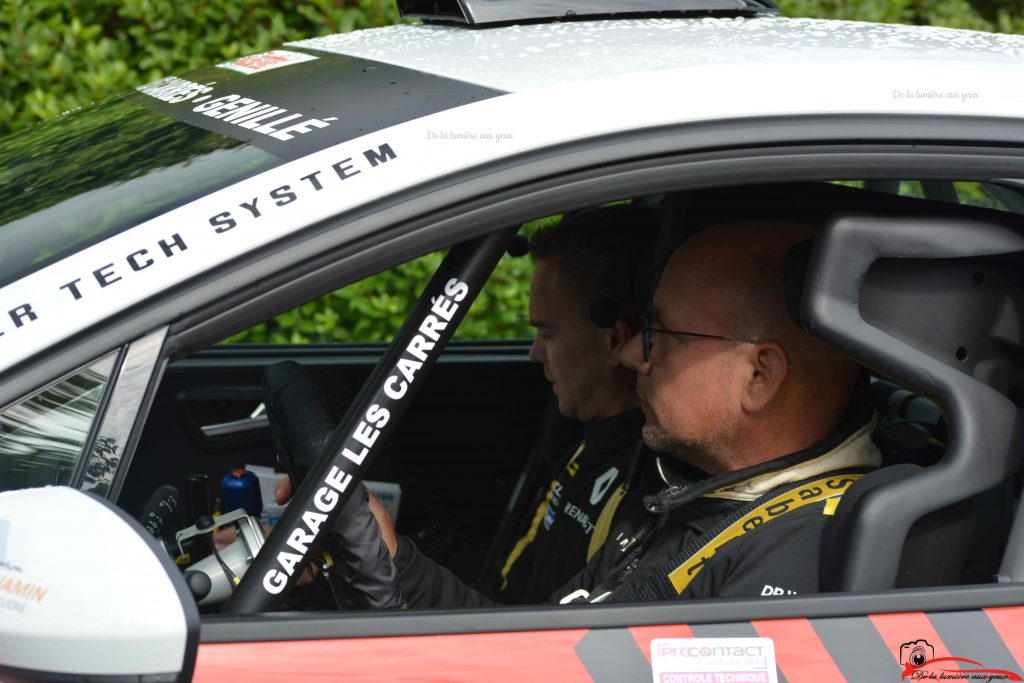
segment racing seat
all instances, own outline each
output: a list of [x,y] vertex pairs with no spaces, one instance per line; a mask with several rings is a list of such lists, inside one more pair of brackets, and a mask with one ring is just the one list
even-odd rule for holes
[[[849,535],[857,502],[869,491],[921,473],[923,469],[939,463],[944,455],[948,438],[945,418],[935,403],[888,380],[873,377],[865,390],[876,410],[879,422],[872,438],[883,454],[883,467],[864,476],[847,491],[823,534],[819,570],[823,592],[835,590],[840,569],[848,560]],[[895,587],[901,588],[989,582],[997,572],[1000,552],[1008,534],[1013,500],[1012,482],[923,517],[911,528],[903,548]]]
[[[902,548],[897,579],[894,587],[899,588],[959,584],[967,555],[967,547],[977,521],[965,500],[920,519],[912,528]],[[920,474],[923,468],[914,464],[905,463],[883,467],[866,474],[846,491],[832,519],[823,531],[819,569],[821,588],[824,593],[839,590],[839,578],[842,568],[849,560],[850,545],[849,540],[858,501],[871,490]]]
[[[1024,381],[1024,279],[1020,261],[1024,250],[1024,226],[1018,217],[961,207],[935,208],[926,200],[917,200],[928,213],[915,216],[856,211],[829,219],[816,237],[803,282],[815,284],[801,290],[800,321],[815,335],[868,368],[915,390],[941,408],[949,427],[949,448],[934,465],[912,449],[903,449],[911,462],[890,464],[862,479],[846,493],[823,537],[820,565],[823,590],[867,590],[991,580],[1003,537],[992,534],[1013,494],[1012,479],[1021,462],[1024,415],[1014,398]],[[1020,570],[1012,534],[999,574],[1015,576]],[[973,549],[987,544],[996,557],[972,557]],[[897,405],[923,404],[912,394],[894,401]],[[907,421],[889,423],[907,433]]]
[[[992,489],[926,516],[911,527],[902,551],[895,587],[902,588],[991,582],[996,573],[1011,525],[1016,488],[1011,478]],[[840,569],[848,559],[849,535],[857,501],[872,489],[920,474],[924,469],[940,462],[945,454],[948,438],[944,415],[933,402],[888,380],[874,378],[870,384],[869,395],[879,417],[879,423],[872,438],[883,454],[883,468],[864,476],[847,491],[823,533],[819,572],[823,592],[835,590]]]
[[[923,517],[912,526],[902,547],[895,588],[906,588],[992,582],[997,573],[1011,524],[1014,488],[1009,481],[983,494],[961,501]],[[919,465],[904,463],[886,466],[865,475],[846,491],[832,519],[823,531],[819,571],[821,590],[826,593],[839,590],[842,569],[850,559],[850,537],[858,503],[871,490],[920,474],[924,470]]]

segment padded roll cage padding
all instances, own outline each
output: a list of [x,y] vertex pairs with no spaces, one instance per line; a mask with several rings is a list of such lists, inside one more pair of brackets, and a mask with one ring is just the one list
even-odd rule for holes
[[[882,215],[840,214],[829,219],[815,239],[802,298],[801,320],[808,331],[861,364],[937,402],[947,417],[951,439],[943,461],[916,476],[874,488],[858,501],[849,539],[848,562],[839,568],[838,591],[884,590],[894,587],[904,542],[911,526],[923,516],[993,487],[1016,470],[1021,431],[1019,410],[1005,394],[971,375],[971,367],[929,352],[921,345],[913,345],[879,326],[884,320],[865,321],[863,299],[868,270],[880,259],[938,260],[935,265],[963,266],[953,259],[979,259],[1024,252],[1024,226],[1014,217],[984,221],[940,216],[900,217]],[[936,326],[955,326],[955,311],[935,310]],[[886,303],[885,317],[895,320],[901,315],[897,306]]]

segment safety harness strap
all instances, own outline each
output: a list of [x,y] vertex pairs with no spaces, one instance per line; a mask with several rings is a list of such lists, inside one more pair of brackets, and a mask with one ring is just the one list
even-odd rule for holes
[[[545,497],[539,502],[528,530],[515,544],[509,554],[500,572],[501,583],[499,591],[505,591],[508,586],[508,579],[513,567],[523,554],[527,547],[531,545],[537,536],[540,525],[545,516],[558,481],[557,477],[552,481]],[[573,477],[579,468],[577,460],[585,449],[585,441],[581,441],[578,445],[568,462],[565,469]]]
[[647,579],[633,594],[631,600],[661,600],[678,598],[699,573],[724,545],[799,508],[824,501],[823,514],[833,515],[837,501],[849,487],[863,475],[859,473],[837,474],[807,482],[791,484],[774,489],[763,496],[741,507],[714,525],[678,553],[659,571]]

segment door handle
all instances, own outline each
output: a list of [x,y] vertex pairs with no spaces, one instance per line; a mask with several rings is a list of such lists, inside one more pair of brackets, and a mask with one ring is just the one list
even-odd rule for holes
[[259,431],[269,428],[269,419],[266,414],[266,406],[262,401],[252,412],[249,417],[236,420],[208,425],[200,425],[200,429],[205,437],[213,438],[236,435]]

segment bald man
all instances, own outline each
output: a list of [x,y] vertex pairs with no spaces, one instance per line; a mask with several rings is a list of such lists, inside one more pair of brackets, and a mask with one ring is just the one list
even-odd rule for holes
[[623,510],[608,542],[580,574],[552,596],[552,601],[585,603],[623,600],[790,595],[818,591],[818,554],[821,532],[844,490],[863,473],[880,466],[881,456],[869,438],[875,421],[871,407],[851,402],[858,366],[808,335],[790,320],[785,307],[783,263],[788,249],[811,234],[807,228],[789,223],[719,225],[697,234],[678,249],[667,264],[642,330],[623,350],[623,362],[638,373],[637,388],[645,418],[643,441],[659,453],[652,493]]

